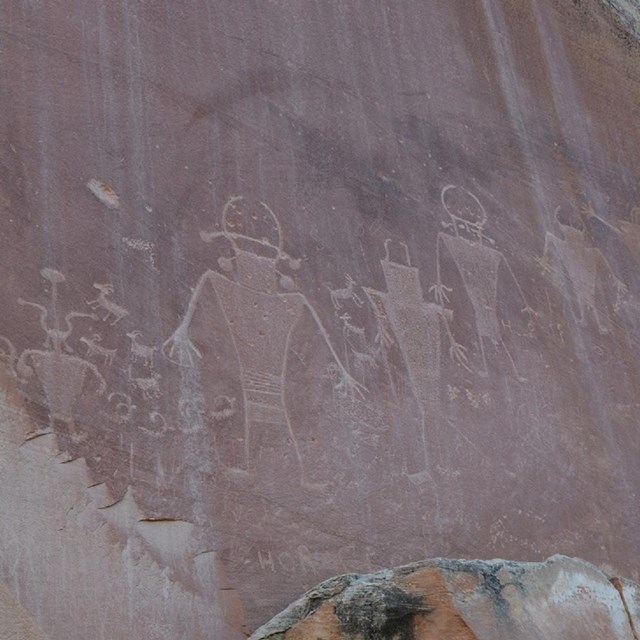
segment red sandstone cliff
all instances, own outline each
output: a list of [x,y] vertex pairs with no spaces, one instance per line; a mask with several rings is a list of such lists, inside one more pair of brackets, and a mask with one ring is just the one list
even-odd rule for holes
[[0,4],[0,613],[53,639],[235,640],[256,629],[296,596],[329,576],[347,572],[367,573],[428,557],[497,557],[537,562],[559,552],[595,563],[607,573],[640,580],[640,464],[640,143],[638,129],[640,69],[636,3],[624,0],[194,0],[11,0]]

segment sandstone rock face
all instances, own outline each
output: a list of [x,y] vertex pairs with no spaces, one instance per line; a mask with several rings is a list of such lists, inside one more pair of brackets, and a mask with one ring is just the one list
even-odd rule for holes
[[636,39],[640,36],[640,8],[634,0],[603,0],[612,10],[617,18],[620,27],[623,33],[627,33]]
[[247,636],[299,594],[327,577],[346,572],[367,573],[428,557],[494,557],[538,561],[557,553],[583,557],[612,573],[638,581],[640,456],[640,208],[637,106],[640,102],[640,49],[622,16],[633,17],[631,2],[594,0],[166,0],[15,0],[0,3],[0,528],[0,593],[13,613],[52,640],[144,638],[236,640]]
[[606,576],[594,566],[580,560],[556,556],[542,563],[520,563],[507,561],[430,560],[372,574],[339,576],[320,584],[252,635],[250,640],[537,640],[544,638],[563,640],[634,640],[637,621],[637,585]]
[[3,640],[47,640],[47,636],[35,627],[27,612],[24,610],[6,588],[3,585],[0,589],[0,638]]

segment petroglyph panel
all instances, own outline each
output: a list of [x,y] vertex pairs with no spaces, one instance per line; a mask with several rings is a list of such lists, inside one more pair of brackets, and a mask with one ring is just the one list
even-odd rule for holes
[[[51,3],[4,3],[0,10],[0,95],[8,96],[0,114],[0,274],[0,373],[2,404],[3,513],[0,584],[51,640],[96,637],[242,638],[308,587],[338,572],[367,571],[427,557],[510,557],[536,561],[557,552],[580,556],[638,580],[639,391],[640,231],[635,104],[639,101],[638,51],[617,32],[601,3],[507,0],[410,2],[221,2],[113,4],[79,0],[70,11]],[[74,626],[58,614],[70,602],[74,621],[88,605],[88,593],[106,604]],[[148,590],[138,604],[127,600],[131,584]]]

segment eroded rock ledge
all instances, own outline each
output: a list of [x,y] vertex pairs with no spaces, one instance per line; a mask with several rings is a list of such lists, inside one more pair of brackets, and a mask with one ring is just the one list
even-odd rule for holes
[[434,559],[366,575],[348,574],[327,580],[308,592],[252,635],[250,640],[521,640],[553,639],[558,640],[638,640],[636,629],[640,628],[640,587],[629,581],[605,575],[600,569],[584,561],[564,556],[554,556],[542,563],[466,560]]

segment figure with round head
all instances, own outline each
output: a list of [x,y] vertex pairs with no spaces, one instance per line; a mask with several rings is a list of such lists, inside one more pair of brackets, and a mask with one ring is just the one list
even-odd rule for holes
[[441,202],[450,219],[448,227],[453,230],[455,236],[461,236],[473,239],[479,244],[483,244],[483,233],[487,218],[486,210],[475,195],[465,189],[448,184],[441,192]]
[[277,217],[265,203],[250,204],[243,197],[231,197],[224,206],[220,230],[199,233],[204,242],[220,241],[226,243],[228,255],[220,255],[217,260],[219,270],[208,270],[200,278],[192,294],[184,318],[174,333],[163,345],[163,353],[172,361],[182,366],[192,367],[203,356],[190,339],[190,330],[195,313],[208,284],[213,288],[217,302],[232,339],[239,367],[244,404],[244,467],[229,470],[232,476],[244,478],[252,474],[253,451],[252,432],[257,424],[278,425],[285,428],[294,448],[303,487],[308,486],[301,453],[287,409],[284,394],[287,358],[291,334],[306,312],[316,325],[339,371],[338,390],[345,393],[362,395],[364,388],[348,372],[339,358],[317,313],[304,294],[295,290],[294,280],[280,270],[284,263],[292,272],[300,268],[300,261],[285,253],[281,226]]
[[234,255],[230,258],[222,256],[217,259],[219,268],[228,273],[234,272],[238,282],[246,286],[266,292],[277,292],[280,288],[291,291],[295,286],[291,277],[283,274],[278,268],[283,262],[292,270],[300,269],[300,261],[291,257],[284,251],[282,231],[279,221],[271,209],[264,203],[259,203],[248,209],[243,197],[232,197],[225,204],[222,215],[222,231],[200,232],[202,241],[210,243],[217,238],[225,238],[231,246]]
[[481,375],[488,375],[485,346],[487,340],[497,347],[502,347],[517,378],[524,381],[518,372],[514,361],[503,340],[497,311],[499,274],[501,266],[505,267],[524,305],[522,312],[530,316],[534,315],[509,263],[503,254],[489,245],[495,244],[484,232],[488,217],[485,207],[475,195],[466,189],[455,185],[447,185],[441,191],[441,203],[449,219],[443,225],[447,233],[439,232],[436,241],[436,284],[429,289],[434,292],[436,302],[442,305],[450,301],[448,294],[453,291],[442,282],[442,261],[445,249],[452,259],[461,279],[474,312],[476,329],[482,362]]
[[71,311],[64,316],[64,320],[60,319],[58,286],[65,282],[65,277],[61,272],[51,268],[43,268],[39,274],[51,284],[49,308],[37,303],[19,299],[18,303],[23,306],[37,309],[40,317],[40,324],[46,337],[43,349],[25,349],[17,359],[16,372],[25,382],[34,376],[40,383],[48,402],[49,416],[50,421],[58,420],[67,424],[71,432],[72,439],[78,441],[87,436],[76,432],[73,413],[75,403],[83,391],[87,374],[91,373],[97,383],[97,394],[102,395],[106,389],[106,382],[94,364],[74,354],[67,341],[73,331],[72,318],[84,318],[97,319],[94,314]]

